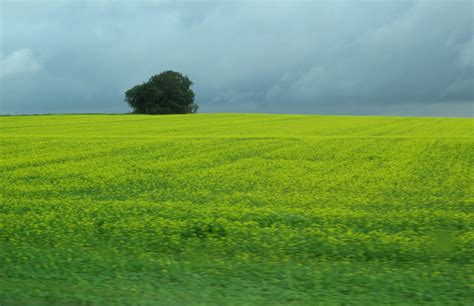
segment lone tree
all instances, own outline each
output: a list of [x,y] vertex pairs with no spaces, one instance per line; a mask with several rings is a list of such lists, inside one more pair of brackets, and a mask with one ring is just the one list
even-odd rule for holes
[[198,105],[194,103],[194,93],[190,87],[194,84],[185,76],[180,73],[172,71],[166,71],[156,75],[152,76],[148,82],[136,86],[125,92],[125,100],[133,110],[133,113],[142,114],[177,114],[194,113],[198,110]]

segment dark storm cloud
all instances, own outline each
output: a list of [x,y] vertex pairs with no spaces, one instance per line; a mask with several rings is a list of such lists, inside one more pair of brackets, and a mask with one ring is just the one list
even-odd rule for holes
[[123,100],[123,91],[155,74],[170,69],[185,72],[195,83],[196,98],[202,112],[246,112],[425,115],[448,116],[472,116],[474,78],[473,1],[243,1],[219,2],[199,1],[187,2],[165,1],[96,1],[1,1],[1,88],[1,113],[120,112],[129,111]]

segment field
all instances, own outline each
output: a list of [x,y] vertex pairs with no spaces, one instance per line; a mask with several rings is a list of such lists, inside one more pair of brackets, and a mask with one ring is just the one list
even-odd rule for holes
[[122,115],[0,116],[0,305],[108,304],[173,305],[303,305],[326,304],[366,305],[387,303],[468,305],[474,303],[473,269],[474,247],[474,203],[472,179],[474,156],[473,119],[274,115],[200,114],[168,116]]

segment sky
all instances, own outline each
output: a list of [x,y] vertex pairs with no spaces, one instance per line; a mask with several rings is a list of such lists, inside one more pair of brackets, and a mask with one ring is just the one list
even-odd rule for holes
[[307,0],[195,1],[25,0],[0,0],[0,114],[75,113],[125,113],[131,111],[124,100],[124,92],[135,85],[145,82],[153,75],[168,70],[178,71],[188,76],[194,83],[193,87],[200,112],[276,113],[474,117],[474,1],[454,0],[398,1],[311,1]]

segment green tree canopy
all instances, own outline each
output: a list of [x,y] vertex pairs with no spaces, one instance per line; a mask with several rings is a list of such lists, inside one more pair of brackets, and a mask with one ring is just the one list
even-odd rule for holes
[[184,76],[180,73],[172,71],[166,71],[156,75],[152,76],[148,82],[133,87],[125,92],[125,100],[133,110],[133,113],[142,114],[177,114],[194,113],[198,110],[198,105],[194,103],[194,93],[191,88],[193,82],[186,76]]

